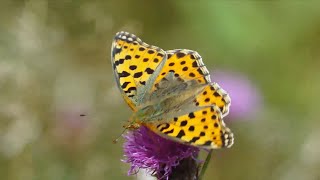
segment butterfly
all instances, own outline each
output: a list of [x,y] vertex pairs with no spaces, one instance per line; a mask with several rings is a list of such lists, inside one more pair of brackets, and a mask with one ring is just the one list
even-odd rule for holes
[[213,149],[232,146],[234,141],[233,134],[230,129],[226,127],[223,118],[228,114],[231,101],[229,96],[218,84],[211,81],[209,72],[203,63],[200,55],[195,51],[184,49],[178,49],[165,51],[158,47],[146,43],[133,34],[121,31],[117,33],[113,41],[111,49],[111,61],[116,82],[125,101],[133,111],[129,127],[134,129],[144,125],[154,132],[164,137],[186,144],[209,149]]

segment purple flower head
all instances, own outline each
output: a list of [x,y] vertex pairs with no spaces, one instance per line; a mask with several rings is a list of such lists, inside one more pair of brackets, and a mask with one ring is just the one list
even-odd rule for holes
[[168,179],[171,174],[182,162],[186,162],[186,159],[193,159],[198,155],[199,149],[195,147],[190,146],[179,143],[173,141],[162,137],[156,134],[143,125],[140,128],[129,133],[125,135],[124,152],[126,159],[122,161],[131,164],[131,167],[127,174],[130,175],[137,173],[140,168],[148,170],[147,172],[157,176],[158,179]]
[[229,71],[213,71],[211,79],[216,82],[226,91],[227,91],[231,98],[231,105],[230,112],[228,118],[235,119],[253,119],[252,117],[258,112],[261,107],[261,96],[255,85],[243,74],[237,72]]

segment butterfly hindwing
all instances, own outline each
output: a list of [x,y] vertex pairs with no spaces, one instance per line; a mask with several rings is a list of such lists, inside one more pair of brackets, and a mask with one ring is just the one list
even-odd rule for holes
[[216,83],[211,83],[211,84],[205,87],[201,93],[197,96],[195,102],[197,107],[198,106],[204,106],[213,105],[217,106],[220,110],[222,114],[222,117],[224,117],[229,113],[229,109],[231,104],[231,100],[228,94]]
[[229,128],[226,127],[224,123],[219,109],[215,106],[210,106],[178,117],[174,117],[171,121],[165,123],[153,124],[146,124],[152,130],[163,136],[167,136],[171,139],[184,143],[202,147],[210,149],[214,148],[230,147],[233,143],[233,135]]
[[192,80],[196,79],[197,80],[199,84],[205,84],[211,82],[209,74],[209,72],[202,62],[202,59],[200,55],[195,51],[184,49],[175,49],[177,50],[172,50],[166,51],[167,55],[167,60],[159,75],[160,76],[156,79],[155,86],[159,82],[170,72],[174,74],[174,76],[184,80],[185,81]]

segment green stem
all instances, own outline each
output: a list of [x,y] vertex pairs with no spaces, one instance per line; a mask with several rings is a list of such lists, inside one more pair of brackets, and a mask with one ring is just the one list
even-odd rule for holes
[[208,165],[211,158],[211,157],[213,150],[210,150],[208,153],[208,154],[204,163],[202,167],[201,172],[198,179],[201,180],[204,175]]

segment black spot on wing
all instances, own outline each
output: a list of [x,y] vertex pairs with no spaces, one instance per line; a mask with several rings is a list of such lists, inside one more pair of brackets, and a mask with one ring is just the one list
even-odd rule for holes
[[115,61],[114,65],[117,66],[120,64],[123,64],[124,60],[125,59],[120,59],[117,61]]
[[125,89],[126,88],[129,83],[130,85],[130,82],[124,82],[121,86],[122,89]]
[[213,141],[207,141],[202,145],[206,146],[210,146],[212,142]]
[[153,69],[149,68],[148,67],[145,71],[149,74],[151,74],[155,71]]
[[136,78],[137,78],[141,77],[143,73],[142,72],[139,72],[135,73],[133,77]]
[[223,133],[220,137],[222,142],[222,146],[225,147],[226,146],[225,141],[226,140],[224,136],[224,135]]
[[195,74],[191,72],[192,73],[189,73],[190,78],[191,77],[195,77]]
[[192,137],[194,138],[189,141],[191,143],[195,143],[198,139],[199,141],[200,137]]
[[188,121],[185,120],[181,122],[180,125],[182,127],[187,125]]
[[191,126],[187,129],[192,132],[193,131],[195,130],[195,127],[193,126]]
[[156,52],[153,50],[148,50],[149,55],[150,54],[154,54]]
[[204,75],[203,71],[199,68],[199,69],[196,70],[199,72],[199,74]]
[[115,48],[117,47],[113,48],[112,55],[113,59],[115,56],[115,54],[121,53],[122,49],[123,48]]
[[124,71],[120,73],[118,73],[118,74],[120,78],[122,77],[126,77],[130,76],[130,73],[129,73],[125,71]]
[[192,63],[192,67],[198,67],[198,65],[197,61],[195,61]]
[[162,53],[158,53],[157,56],[161,57],[165,57],[164,56]]
[[136,65],[132,65],[130,66],[129,67],[130,70],[134,70],[138,67]]
[[169,134],[174,132],[174,129],[172,129],[172,130],[164,132],[165,134]]
[[129,87],[127,91],[123,91],[126,93],[131,93],[131,91],[136,91],[137,90],[136,87],[130,87],[130,89]]
[[180,52],[176,54],[177,58],[181,58],[185,56],[187,54]]
[[195,118],[195,116],[193,112],[189,113],[188,117],[192,119],[193,118]]
[[175,137],[180,138],[182,137],[186,135],[185,134],[184,130],[180,130],[177,136]]
[[130,60],[131,58],[131,56],[130,55],[126,55],[125,58],[125,60]]
[[148,58],[144,58],[143,61],[144,62],[148,62],[149,59]]
[[[167,129],[168,129],[170,125],[169,124],[165,124],[164,126],[162,125],[164,124],[161,124],[156,127],[158,128],[162,128],[158,130],[161,132],[162,132]],[[163,126],[163,127],[162,127],[161,126]]]

